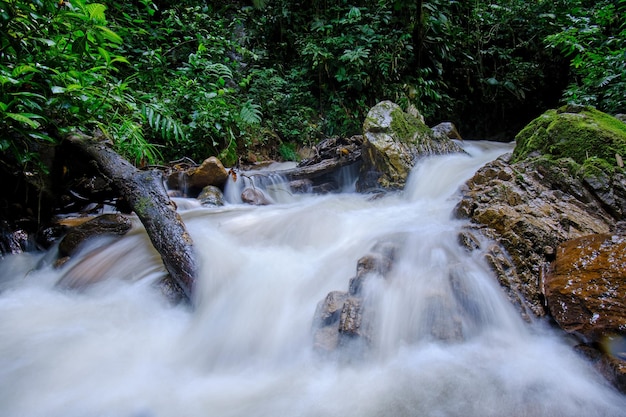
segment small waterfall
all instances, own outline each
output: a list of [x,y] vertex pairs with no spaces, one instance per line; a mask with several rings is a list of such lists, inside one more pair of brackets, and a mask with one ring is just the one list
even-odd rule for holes
[[271,203],[284,203],[293,200],[291,191],[287,180],[278,173],[280,172],[266,170],[254,171],[235,171],[235,175],[230,175],[225,186],[224,195],[226,202],[233,204],[239,204],[243,202],[242,197],[242,193],[247,189],[259,190]]
[[[140,225],[120,240],[95,242],[61,271],[45,264],[46,254],[16,254],[0,261],[0,416],[49,417],[203,417],[294,416],[305,417],[434,416],[485,417],[519,416],[538,417],[624,417],[626,400],[569,347],[568,341],[542,323],[524,323],[511,306],[479,253],[468,253],[457,245],[457,235],[464,223],[451,217],[459,186],[483,164],[510,150],[512,145],[488,143],[464,143],[468,155],[436,156],[420,161],[403,192],[376,199],[354,193],[290,196],[280,178],[263,179],[247,172],[227,187],[227,205],[217,209],[196,208],[181,213],[193,238],[201,266],[194,309],[166,302],[153,284],[164,272]],[[358,260],[381,241],[396,241],[399,250],[388,278],[368,280],[363,289],[370,313],[365,323],[373,330],[367,353],[351,362],[317,356],[313,348],[312,321],[317,303],[331,291],[346,290]],[[244,185],[262,188],[275,204],[253,207],[236,199]],[[97,278],[80,292],[56,285],[69,274],[77,280]]]

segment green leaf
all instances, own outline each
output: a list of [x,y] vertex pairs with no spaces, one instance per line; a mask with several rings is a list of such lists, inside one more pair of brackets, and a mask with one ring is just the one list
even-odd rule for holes
[[104,59],[108,66],[111,62],[111,56],[109,52],[106,49],[99,47],[97,48],[100,56]]
[[41,141],[53,143],[56,143],[56,140],[47,134],[39,132],[29,132],[28,136]]
[[117,34],[113,31],[107,27],[103,26],[95,26],[100,32],[101,35],[106,39],[112,42],[117,44],[121,44],[123,43],[123,39]]
[[32,66],[27,64],[22,64],[24,65],[19,65],[14,68],[12,72],[13,77],[18,77],[26,73],[39,72],[36,68]]
[[124,57],[120,56],[117,56],[111,60],[111,64],[112,63],[118,62],[126,64],[131,65],[129,61]]
[[40,123],[32,119],[35,117],[41,117],[33,114],[25,113],[10,113],[8,112],[4,114],[10,118],[14,120],[28,125],[34,129],[40,127]]
[[82,56],[86,51],[87,47],[88,37],[87,35],[83,35],[75,40],[72,44],[72,48],[71,46],[72,53]]
[[85,8],[88,13],[90,18],[96,21],[103,23],[106,21],[105,14],[106,6],[102,4],[98,3],[93,3],[85,6]]
[[17,97],[26,97],[37,98],[41,100],[46,100],[46,98],[42,95],[37,93],[33,93],[24,91],[20,91],[22,92],[11,93],[12,96]]

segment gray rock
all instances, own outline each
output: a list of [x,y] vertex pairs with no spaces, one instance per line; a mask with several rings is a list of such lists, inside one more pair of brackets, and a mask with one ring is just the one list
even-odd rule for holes
[[409,173],[415,164],[416,160],[423,156],[456,152],[463,152],[461,148],[449,138],[436,135],[433,130],[427,127],[421,119],[411,114],[403,112],[398,105],[389,101],[383,101],[370,109],[363,126],[362,164],[356,189],[361,192],[366,192],[383,189],[391,190],[403,188]]
[[220,188],[210,185],[203,188],[203,189],[197,198],[203,206],[223,206],[224,204],[223,194]]

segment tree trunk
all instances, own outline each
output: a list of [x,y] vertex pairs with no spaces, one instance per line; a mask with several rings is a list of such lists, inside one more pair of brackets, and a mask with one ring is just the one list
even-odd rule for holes
[[96,141],[91,137],[78,133],[67,135],[66,140],[94,160],[103,174],[110,179],[122,197],[125,198],[144,226],[153,245],[160,255],[171,280],[184,291],[190,300],[192,293],[197,272],[197,266],[193,251],[193,243],[180,216],[176,211],[173,203],[169,198],[163,185],[161,172],[155,170],[149,171],[140,171],[118,154],[102,142]]

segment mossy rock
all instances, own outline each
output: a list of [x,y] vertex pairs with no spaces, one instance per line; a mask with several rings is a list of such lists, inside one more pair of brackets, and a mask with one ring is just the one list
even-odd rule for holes
[[549,110],[528,124],[516,137],[516,145],[511,162],[516,162],[526,159],[531,155],[537,152],[542,155],[555,159],[569,158],[578,164],[600,166],[604,170],[619,166],[615,154],[626,157],[626,124],[618,119],[588,106],[576,106],[568,105],[555,110]]
[[402,110],[398,105],[390,101],[382,101],[370,109],[363,125],[363,132],[362,163],[356,189],[362,192],[384,189],[391,190],[403,188],[410,171],[418,159],[425,156],[458,152],[462,152],[461,148],[449,138],[438,136],[419,118]]

